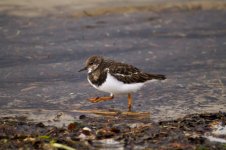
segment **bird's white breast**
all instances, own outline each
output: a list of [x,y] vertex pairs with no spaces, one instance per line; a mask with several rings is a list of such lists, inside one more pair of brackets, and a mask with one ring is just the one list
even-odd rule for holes
[[89,79],[88,80],[91,85],[97,89],[101,91],[102,91],[114,94],[125,94],[133,92],[135,92],[141,88],[144,84],[145,83],[133,83],[127,84],[122,82],[118,80],[113,76],[109,73],[107,73],[107,77],[105,82],[101,85],[100,86],[96,86],[91,83]]

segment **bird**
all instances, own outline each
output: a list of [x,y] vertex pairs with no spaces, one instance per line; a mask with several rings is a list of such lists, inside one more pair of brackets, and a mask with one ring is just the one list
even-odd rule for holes
[[114,99],[114,96],[117,95],[124,94],[128,95],[128,111],[131,112],[132,108],[132,93],[136,92],[147,83],[150,81],[157,80],[165,80],[167,76],[160,74],[152,74],[144,72],[136,67],[132,65],[120,62],[101,56],[93,55],[95,56],[90,56],[85,62],[85,67],[79,70],[79,72],[85,71],[86,70],[88,72],[87,77],[88,82],[95,88],[98,90],[108,93],[110,93],[110,96],[98,97],[89,98],[88,100],[93,103],[97,103],[99,102],[106,101]]

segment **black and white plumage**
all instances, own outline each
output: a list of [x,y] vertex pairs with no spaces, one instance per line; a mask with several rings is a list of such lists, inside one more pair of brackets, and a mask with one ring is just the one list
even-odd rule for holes
[[[106,59],[101,56],[92,56],[87,59],[85,64],[85,68],[84,68],[79,71],[88,70],[88,74],[87,78],[90,84],[97,89],[101,91],[107,92],[111,94],[110,99],[113,99],[113,95],[118,94],[130,94],[140,89],[143,85],[149,81],[154,80],[163,80],[167,78],[163,75],[157,74],[152,74],[146,73],[135,67],[131,65],[115,61],[110,59]],[[90,99],[90,101],[95,102],[103,101],[105,100],[100,100],[102,99],[98,97],[96,98]]]

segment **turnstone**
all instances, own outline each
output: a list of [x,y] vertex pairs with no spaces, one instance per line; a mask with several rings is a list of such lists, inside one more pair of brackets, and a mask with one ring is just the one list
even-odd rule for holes
[[116,94],[128,94],[128,111],[131,111],[132,105],[132,98],[131,93],[133,93],[140,89],[143,85],[149,81],[156,79],[158,80],[162,80],[166,79],[165,75],[157,74],[152,74],[146,73],[135,67],[131,65],[119,62],[109,59],[105,59],[104,57],[100,56],[91,56],[86,60],[85,67],[82,69],[78,71],[80,72],[86,70],[88,70],[88,74],[87,78],[89,83],[95,88],[101,91],[105,92],[110,93],[110,96],[102,97],[89,98],[88,100],[91,102],[95,103],[103,101],[112,100]]

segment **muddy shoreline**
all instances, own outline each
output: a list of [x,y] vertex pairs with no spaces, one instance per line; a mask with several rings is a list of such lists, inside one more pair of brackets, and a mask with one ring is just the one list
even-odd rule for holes
[[[17,4],[12,0],[10,4],[0,3],[1,19],[0,56],[0,149],[54,149],[58,148],[70,150],[77,149],[200,149],[226,149],[225,121],[226,115],[226,93],[225,89],[226,81],[226,64],[225,57],[226,25],[224,21],[226,14],[224,1],[185,1],[179,4],[150,5],[144,6],[121,6],[109,7],[110,3],[100,7],[88,6],[74,9],[73,5],[56,6],[55,2],[48,6],[32,3]],[[148,72],[165,74],[168,78],[167,82],[149,85],[134,95],[133,111],[138,112],[148,112],[150,116],[143,118],[132,117],[123,112],[127,110],[125,97],[117,97],[112,101],[102,103],[92,104],[85,100],[90,97],[105,95],[93,89],[86,80],[86,74],[77,74],[87,57],[94,54],[108,57],[134,65]],[[121,110],[117,112],[111,112],[112,116],[94,115],[96,110]],[[83,113],[89,110],[89,114]]]
[[[216,134],[216,126],[220,125],[225,128],[226,113],[222,112],[218,113],[195,114],[174,120],[169,121],[153,122],[149,119],[142,119],[140,120],[126,116],[122,116],[118,115],[113,117],[89,117],[83,114],[84,115],[79,116],[80,120],[68,124],[61,128],[53,126],[46,126],[42,123],[36,123],[26,119],[26,117],[2,117],[0,123],[0,139],[1,149],[45,149],[43,150],[59,148],[71,150],[74,149],[142,149],[186,149],[217,149],[222,150],[226,149],[226,144],[225,142],[226,134]],[[220,139],[224,142],[214,141],[210,141],[209,137],[213,137],[217,139]],[[222,131],[222,133],[226,131]]]

